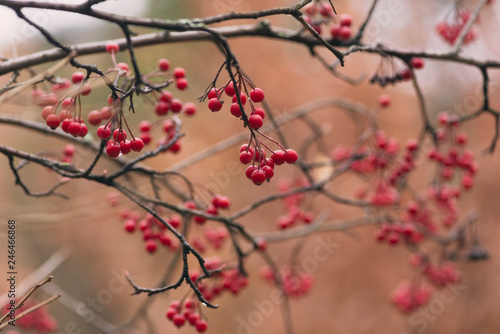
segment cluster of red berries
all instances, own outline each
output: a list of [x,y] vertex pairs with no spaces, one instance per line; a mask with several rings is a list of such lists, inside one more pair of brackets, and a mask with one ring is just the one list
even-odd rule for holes
[[201,333],[206,331],[208,327],[206,320],[203,319],[200,313],[197,312],[197,304],[194,299],[188,298],[183,302],[175,300],[170,305],[166,312],[166,318],[173,322],[175,326],[179,328],[185,325],[187,320],[188,323],[196,328],[197,332]]
[[[121,154],[126,155],[132,151],[139,152],[144,148],[144,142],[139,138],[132,138],[132,140],[127,140],[127,134],[123,128],[119,128],[114,130],[112,134],[113,140],[109,140],[106,144],[106,152],[109,157],[113,158],[117,158]],[[97,130],[97,135],[100,139],[105,140],[111,137],[111,128],[107,125],[103,125],[105,126],[100,126]]]
[[[279,275],[282,285],[283,290],[286,295],[290,297],[299,297],[304,295],[308,293],[312,288],[314,283],[314,279],[312,275],[306,272],[290,267],[283,267],[280,271]],[[261,276],[266,280],[272,283],[276,284],[276,279],[274,274],[271,268],[266,266],[261,269]]]
[[[269,181],[274,175],[274,167],[285,163],[292,164],[298,160],[298,154],[292,149],[284,149],[272,151],[260,141],[259,141],[255,148],[250,145],[245,144],[240,147],[240,155],[239,159],[242,164],[252,164],[246,168],[245,175],[249,179],[256,185],[261,185],[265,180]],[[266,154],[262,146],[268,148],[272,153],[270,158],[266,158]]]
[[[51,333],[56,331],[58,327],[58,323],[56,319],[49,314],[48,307],[42,307],[37,309],[36,309],[15,321],[15,325],[31,333],[42,334]],[[21,308],[16,311],[18,314],[36,305],[37,304],[36,300],[28,299]],[[5,334],[20,334],[20,332],[12,330],[14,331],[9,331]],[[7,309],[6,307],[2,307],[3,310]]]
[[[277,224],[280,229],[284,229],[289,227],[295,224],[296,222],[301,221],[306,224],[311,223],[314,219],[314,212],[304,210],[301,206],[304,200],[305,196],[303,193],[297,193],[283,198],[283,202],[286,213],[278,218]],[[308,185],[308,181],[304,178],[296,178],[293,183],[288,179],[281,179],[278,184],[278,188],[280,193],[284,193],[290,191],[293,186],[298,187],[304,187]]]
[[429,300],[433,290],[429,286],[416,282],[404,281],[399,284],[395,291],[391,295],[391,300],[401,311],[409,313],[425,305]]
[[[137,230],[141,232],[145,245],[145,250],[150,253],[156,253],[159,244],[164,246],[169,249],[174,250],[178,248],[179,244],[176,238],[172,237],[170,233],[163,224],[150,214],[148,214],[141,219],[140,215],[136,212],[124,209],[120,212],[120,216],[123,221],[123,226],[126,232],[133,233]],[[171,226],[177,229],[181,224],[181,218],[175,215],[168,218],[165,218]]]
[[424,274],[425,276],[435,287],[440,288],[444,287],[450,284],[455,284],[460,282],[461,278],[461,274],[456,268],[454,262],[446,261],[438,265],[431,264],[427,255],[421,254],[412,254],[410,260],[410,264],[415,268]]
[[323,31],[323,25],[327,25],[331,23],[329,30],[330,34],[333,39],[344,41],[348,40],[352,35],[351,24],[352,26],[352,17],[347,14],[336,15],[333,8],[329,2],[324,2],[314,1],[306,6],[304,9],[305,13],[304,18],[314,29],[320,35]]
[[[224,210],[228,209],[230,205],[230,200],[226,197],[215,193],[211,200],[211,204],[207,206],[204,210],[207,214],[218,215],[218,210],[220,209]],[[184,204],[184,208],[196,210],[199,209],[198,205],[193,201],[186,201]],[[194,221],[198,224],[202,225],[206,222],[206,218],[198,215],[194,215]]]
[[[471,12],[465,8],[461,7],[463,8],[458,8],[454,11],[452,20],[445,20],[438,23],[435,28],[437,33],[450,45],[454,45],[462,30],[467,24],[471,17]],[[464,44],[467,44],[473,41],[477,38],[477,34],[476,29],[472,28],[466,33],[464,40]]]
[[385,241],[391,245],[395,245],[399,243],[402,237],[406,242],[415,244],[423,240],[424,234],[421,232],[417,231],[416,225],[412,222],[406,221],[407,222],[395,223],[383,223],[380,228],[376,231],[375,236],[377,240],[381,242]]
[[[398,69],[391,60],[384,58],[381,63],[377,72],[371,77],[369,82],[372,84],[377,84],[383,87],[389,84],[393,84],[404,81],[408,81],[412,79],[412,73],[410,69],[406,65],[403,67]],[[415,57],[410,60],[409,66],[414,69],[422,69],[425,64],[424,58]]]

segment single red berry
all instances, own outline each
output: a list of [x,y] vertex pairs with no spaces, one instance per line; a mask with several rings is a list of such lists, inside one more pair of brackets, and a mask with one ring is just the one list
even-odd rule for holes
[[319,11],[320,15],[326,18],[329,18],[333,16],[334,14],[333,8],[332,7],[329,3],[325,2],[326,3],[322,3],[319,7]]
[[121,129],[115,129],[113,133],[113,138],[116,142],[120,142],[125,140],[127,137],[125,130]]
[[174,323],[174,325],[178,327],[178,328],[182,327],[185,323],[185,317],[181,314],[175,314],[172,319]]
[[117,64],[117,68],[118,68],[123,71],[129,73],[127,72],[131,72],[130,71],[128,64],[123,62],[121,62]]
[[72,74],[72,78],[71,79],[74,84],[76,84],[82,82],[85,77],[85,74],[81,72],[77,71]]
[[247,151],[251,152],[252,154],[253,155],[255,151],[253,147],[248,145],[249,144],[242,144],[240,148],[240,152]]
[[68,125],[68,132],[75,137],[79,136],[81,131],[81,125],[79,122],[73,121]]
[[462,132],[456,135],[455,141],[458,145],[462,145],[466,144],[467,140],[467,134]]
[[130,153],[131,149],[131,145],[129,140],[123,140],[125,141],[121,141],[119,145],[120,145],[120,150],[122,154],[126,154]]
[[178,139],[177,141],[173,143],[169,150],[173,153],[177,153],[179,152],[181,148],[181,145]]
[[409,138],[406,143],[406,147],[408,151],[413,152],[417,150],[418,148],[418,141],[416,139],[412,138]]
[[[245,105],[247,100],[247,98],[245,94],[244,93],[240,93],[240,98],[242,105]],[[238,103],[238,99],[236,94],[235,94],[232,99],[233,104],[234,103]]]
[[259,250],[263,251],[266,250],[268,245],[267,240],[261,237],[259,237],[255,239],[255,241]]
[[173,94],[169,91],[162,91],[160,97],[160,101],[161,101],[169,103],[171,102],[173,98]]
[[71,112],[66,109],[62,109],[60,113],[59,114],[59,119],[62,121],[68,118],[71,118]]
[[263,122],[262,117],[261,117],[258,115],[253,115],[249,117],[248,122],[249,127],[253,129],[259,129],[261,126],[262,128]]
[[265,117],[265,113],[263,109],[261,108],[256,108],[252,111],[252,115],[255,115],[253,114],[260,116],[263,120]]
[[166,317],[171,320],[172,320],[175,315],[179,313],[178,312],[177,309],[173,307],[169,307],[166,312]]
[[170,107],[171,111],[174,113],[178,113],[182,110],[183,106],[182,100],[174,98],[171,102]]
[[207,98],[210,99],[220,97],[220,96],[217,89],[216,88],[212,88],[207,95]]
[[151,239],[150,239],[146,241],[145,246],[146,250],[150,253],[154,253],[157,249],[157,245],[155,241]]
[[69,126],[73,121],[72,119],[68,118],[66,119],[64,119],[61,124],[61,128],[64,132],[69,133]]
[[109,42],[106,46],[106,52],[107,52],[111,54],[116,53],[119,51],[119,45],[117,43],[113,42]]
[[111,135],[111,131],[109,127],[102,125],[104,126],[100,126],[97,130],[97,135],[100,139],[104,140],[110,137]]
[[124,223],[124,227],[125,231],[126,231],[130,233],[134,232],[136,228],[136,222],[132,219],[127,219]]
[[343,14],[339,16],[340,21],[340,25],[343,26],[350,27],[352,23],[352,17],[348,14]]
[[106,151],[107,155],[112,158],[115,158],[119,156],[120,154],[120,148],[118,144],[113,143],[109,143],[107,146]]
[[88,118],[88,122],[92,125],[96,126],[100,124],[102,120],[101,113],[99,110],[94,110],[90,112],[89,113]]
[[79,136],[83,138],[84,137],[86,136],[88,132],[88,129],[86,125],[87,124],[81,123],[80,128],[81,126],[81,129],[79,135]]
[[341,26],[339,31],[339,35],[340,39],[344,40],[348,40],[351,36],[352,35],[352,31],[350,27],[346,26]]
[[229,97],[233,97],[235,95],[236,91],[234,87],[234,85],[232,81],[225,87],[224,91]]
[[54,114],[55,114],[55,110],[53,106],[47,106],[42,109],[41,115],[44,120],[46,120],[49,115]]
[[243,151],[245,152],[241,152],[239,158],[241,163],[244,164],[249,164],[253,159],[253,153],[252,153],[249,151]]
[[139,152],[144,148],[144,141],[139,138],[134,138],[130,143],[130,147],[132,151]]
[[166,58],[162,58],[158,60],[158,67],[160,71],[168,71],[169,67],[170,69],[170,64],[169,60],[165,59]]
[[83,88],[81,89],[80,94],[83,96],[89,95],[91,93],[92,89],[90,85],[88,84],[84,84]]
[[264,91],[262,89],[258,88],[255,88],[250,91],[250,98],[253,102],[258,103],[263,101],[265,97]]
[[150,143],[152,139],[152,137],[150,133],[146,132],[142,132],[140,136],[140,138],[143,142],[146,145]]
[[285,163],[285,151],[276,150],[278,151],[274,151],[272,155],[271,153],[271,159],[273,159],[274,163],[279,166]]
[[259,185],[263,183],[266,179],[266,175],[264,171],[257,169],[251,174],[251,178],[252,182],[256,185]]
[[224,209],[228,208],[230,204],[230,201],[228,197],[220,195],[215,195],[212,200],[212,204],[215,205],[213,206],[219,208]]
[[203,319],[199,319],[196,323],[196,330],[200,333],[202,333],[206,331],[208,326],[206,321]]
[[271,179],[274,175],[274,171],[273,168],[267,165],[265,167],[264,165],[261,169],[265,174],[267,180]]
[[381,94],[379,98],[379,104],[381,107],[385,107],[389,106],[391,102],[391,98],[390,95],[386,94]]
[[188,102],[184,104],[184,113],[188,115],[194,115],[196,113],[197,109],[196,105],[195,104],[191,102]]
[[188,83],[187,79],[183,78],[180,78],[176,80],[176,86],[180,91],[184,90],[188,87]]
[[74,145],[69,144],[67,145],[66,145],[63,151],[63,153],[65,156],[72,157],[75,153],[76,150]]
[[238,103],[236,102],[237,103],[233,103],[230,108],[230,113],[234,116],[239,118],[240,116],[241,118],[242,113]]
[[295,163],[298,159],[298,155],[295,150],[291,149],[287,149],[285,152],[284,157],[285,162],[286,162],[289,164]]
[[332,37],[332,38],[336,39],[340,38],[340,30],[341,26],[337,24],[333,24],[330,28],[330,34]]
[[221,101],[217,98],[212,98],[209,100],[208,107],[212,112],[216,112],[221,110],[223,105]]
[[170,107],[169,103],[162,101],[160,101],[155,104],[155,113],[159,116],[163,116],[167,114],[170,108]]
[[152,126],[151,122],[150,122],[146,120],[145,121],[141,121],[139,124],[139,130],[142,132],[149,132],[151,130]]
[[55,130],[60,124],[60,120],[57,114],[51,114],[47,116],[46,121],[47,126],[48,126],[53,130]]
[[173,72],[174,74],[175,79],[177,79],[184,78],[185,76],[185,72],[184,68],[180,67],[176,67],[178,68],[175,68]]
[[113,113],[110,107],[106,106],[106,107],[101,108],[100,113],[101,111],[101,118],[104,120],[108,120],[112,117]]
[[425,63],[423,58],[415,57],[411,59],[411,66],[415,69],[422,69],[424,67]]

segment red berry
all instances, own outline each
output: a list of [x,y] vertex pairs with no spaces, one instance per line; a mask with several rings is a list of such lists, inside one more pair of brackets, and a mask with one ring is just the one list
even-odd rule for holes
[[[247,98],[245,94],[244,93],[240,93],[240,98],[242,105],[245,105],[246,104]],[[234,95],[232,99],[233,104],[234,103],[238,103],[238,100],[237,95]]]
[[55,110],[54,107],[50,106],[47,106],[42,109],[41,115],[44,120],[46,120],[49,115],[54,114],[55,114]]
[[123,62],[121,62],[117,64],[117,67],[123,71],[126,72],[130,72],[128,64]]
[[139,125],[139,130],[142,132],[148,132],[150,131],[152,126],[151,122],[150,122],[146,120],[145,121],[141,121]]
[[114,158],[118,157],[120,154],[120,149],[119,145],[114,143],[111,143],[107,145],[106,152],[109,157]]
[[196,105],[195,104],[191,102],[188,102],[184,104],[184,113],[188,115],[194,115],[196,113],[197,109]]
[[90,112],[88,116],[88,122],[92,125],[96,126],[100,124],[102,120],[101,113],[99,110],[94,110]]
[[72,78],[71,79],[74,84],[76,84],[82,82],[85,77],[85,74],[81,72],[77,71],[72,74]]
[[411,66],[415,69],[419,69],[423,68],[425,63],[423,58],[415,57],[411,59]]
[[74,154],[76,150],[74,145],[69,144],[67,145],[66,145],[63,151],[63,153],[65,156],[72,157]]
[[171,111],[174,113],[178,113],[182,110],[183,106],[182,100],[174,98],[171,102],[170,107]]
[[55,130],[60,124],[60,120],[57,114],[51,114],[47,116],[46,123],[52,130]]
[[111,108],[106,106],[106,107],[101,108],[100,113],[101,111],[101,118],[104,120],[108,120],[112,117],[113,113],[111,109]]
[[233,97],[235,95],[236,91],[234,87],[232,80],[226,87],[224,90],[224,91],[229,97]]
[[65,118],[66,119],[71,117],[71,112],[67,111],[69,110],[63,109],[59,114],[59,118],[62,122]]
[[221,195],[215,195],[212,201],[213,206],[219,208],[224,209],[228,208],[230,204],[230,202],[229,198],[226,197]]
[[343,40],[347,40],[351,37],[352,33],[352,31],[350,27],[345,26],[341,26],[339,32],[339,37]]
[[264,91],[262,89],[258,88],[255,88],[250,91],[250,98],[253,102],[257,103],[262,102],[265,97]]
[[139,138],[134,138],[130,143],[130,147],[132,151],[139,152],[144,148],[144,141]]
[[389,106],[391,102],[391,98],[390,95],[386,94],[381,94],[379,98],[379,104],[381,107],[385,107]]
[[113,133],[113,138],[116,142],[120,142],[125,140],[127,137],[125,130],[121,129],[115,129]]
[[145,246],[146,250],[150,253],[154,253],[157,249],[157,245],[155,241],[151,239],[150,239],[146,241]]
[[332,37],[332,38],[336,39],[340,37],[340,30],[341,26],[337,24],[333,24],[330,29],[330,33]]
[[172,319],[174,323],[174,325],[178,327],[178,328],[182,327],[185,323],[185,317],[183,315],[179,314],[175,314]]
[[61,124],[61,128],[64,132],[69,133],[69,126],[73,121],[72,119],[68,118],[66,119],[64,119]]
[[412,138],[409,138],[406,143],[406,147],[408,151],[413,152],[417,150],[418,148],[418,141],[416,139]]
[[206,331],[208,326],[206,321],[202,319],[201,319],[196,322],[196,330],[200,333],[204,332]]
[[92,89],[90,85],[88,84],[84,84],[83,88],[81,89],[80,94],[83,96],[89,95],[91,93]]
[[220,97],[220,96],[217,89],[216,88],[212,88],[207,95],[207,98],[210,99]]
[[170,63],[167,59],[163,58],[162,58],[158,60],[158,67],[160,70],[161,71],[168,71],[168,70],[170,67]]
[[274,172],[273,168],[267,165],[261,168],[261,170],[265,173],[266,179],[270,179],[274,176]]
[[166,312],[166,317],[171,320],[172,320],[174,316],[178,313],[176,309],[177,308],[169,307]]
[[125,141],[121,141],[119,145],[120,146],[120,150],[122,154],[126,154],[130,153],[131,149],[130,141],[128,140],[123,140]]
[[132,219],[127,219],[124,223],[124,227],[125,231],[126,231],[130,233],[134,232],[136,228],[136,222]]
[[262,128],[263,122],[262,117],[258,115],[253,115],[249,117],[248,122],[249,127],[253,129],[259,129],[261,126]]
[[343,26],[350,27],[352,23],[352,17],[348,14],[343,14],[339,16],[340,20],[340,25]]
[[259,185],[263,183],[266,179],[266,175],[264,171],[257,169],[251,175],[251,179],[254,184]]
[[141,132],[140,138],[143,142],[146,145],[150,143],[152,139],[151,133],[150,135],[148,132],[143,132],[142,134]]
[[172,101],[173,97],[172,93],[169,91],[162,91],[161,93],[160,100],[164,102],[170,103]]
[[292,149],[288,149],[285,151],[284,158],[285,162],[286,162],[289,164],[295,163],[298,159],[298,154]]
[[285,164],[285,151],[277,150],[272,153],[271,158],[276,165],[282,165],[284,162]]
[[117,43],[113,42],[109,42],[106,46],[106,52],[107,52],[111,54],[116,53],[119,51],[119,45]]
[[239,118],[240,116],[241,118],[242,113],[241,111],[238,103],[233,103],[230,108],[230,113],[234,116]]
[[86,125],[87,124],[81,123],[81,129],[79,135],[79,136],[83,138],[84,137],[86,136],[88,132],[88,129]]
[[216,112],[221,110],[222,108],[222,102],[217,98],[212,98],[209,100],[208,107],[212,112]]
[[249,164],[253,159],[253,153],[252,153],[249,151],[243,151],[245,152],[241,152],[239,158],[241,163],[244,164]]
[[458,145],[464,145],[467,141],[467,134],[466,134],[462,132],[457,134],[455,140]]
[[68,125],[68,132],[75,137],[79,136],[81,131],[81,125],[79,122],[73,121]]
[[97,130],[97,135],[100,139],[104,140],[110,137],[111,135],[111,131],[109,127],[102,125],[104,126],[100,126]]
[[265,117],[265,113],[263,109],[261,108],[256,108],[252,111],[252,115],[255,115],[253,114],[260,116],[263,120]]
[[163,116],[167,114],[170,108],[170,106],[167,102],[161,101],[160,101],[155,104],[155,113],[159,116]]
[[176,80],[176,86],[180,91],[184,90],[188,87],[188,83],[187,79],[183,78],[180,78]]
[[173,72],[174,74],[175,79],[177,79],[184,78],[185,76],[185,72],[184,68],[180,67],[176,67],[178,68],[175,68]]

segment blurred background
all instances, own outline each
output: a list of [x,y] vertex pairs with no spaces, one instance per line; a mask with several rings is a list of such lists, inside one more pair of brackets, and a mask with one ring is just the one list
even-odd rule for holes
[[[291,312],[296,333],[316,332],[345,333],[495,333],[499,332],[500,264],[497,260],[500,248],[496,238],[500,231],[499,178],[500,159],[497,151],[493,156],[483,153],[494,134],[492,118],[482,116],[464,126],[480,167],[474,190],[461,198],[459,206],[463,216],[475,207],[479,213],[479,234],[483,245],[490,251],[491,260],[478,263],[457,263],[464,278],[452,302],[441,302],[439,290],[431,299],[436,307],[427,313],[414,316],[403,314],[390,303],[389,296],[400,281],[413,277],[406,249],[377,244],[373,237],[374,227],[357,228],[354,233],[326,233],[308,237],[297,261],[306,265],[317,247],[330,243],[336,245],[328,258],[308,267],[315,280],[313,289],[305,296],[291,300]],[[122,272],[128,270],[140,286],[154,286],[163,275],[173,253],[163,248],[153,255],[146,253],[140,236],[125,234],[119,214],[120,209],[134,207],[123,197],[114,208],[106,200],[110,190],[103,186],[77,180],[71,181],[60,189],[72,199],[27,197],[16,183],[4,156],[0,160],[0,210],[3,220],[16,219],[18,226],[18,281],[25,279],[60,249],[64,249],[68,256],[53,272],[55,285],[76,302],[108,298],[94,309],[95,315],[117,326],[128,322],[148,297],[130,295],[131,289],[123,279]],[[418,104],[410,82],[383,88],[369,84],[367,79],[355,87],[331,75],[300,45],[250,37],[229,40],[242,67],[252,80],[266,92],[266,99],[278,116],[317,98],[337,96],[357,101],[377,111],[380,128],[402,141],[418,135],[421,124]],[[408,1],[380,0],[363,41],[409,50],[445,51],[449,48],[434,31],[436,23],[446,17],[453,7],[454,1]],[[282,314],[277,304],[265,310],[274,288],[258,276],[264,261],[254,255],[247,262],[251,283],[236,297],[226,294],[217,300],[219,310],[204,310],[210,333],[283,333]],[[441,111],[472,112],[480,106],[481,76],[475,68],[450,63],[426,60],[425,68],[417,73],[432,120]],[[155,68],[158,58],[167,57],[173,65],[186,68],[189,89],[176,95],[184,101],[196,101],[212,80],[223,59],[217,48],[208,41],[136,48],[140,67],[146,72]],[[112,13],[168,19],[204,17],[232,11],[248,11],[294,4],[291,0],[269,1],[218,0],[214,1],[111,0],[95,7]],[[164,169],[215,143],[242,131],[241,122],[223,112],[212,113],[201,103],[197,114],[183,123],[182,151],[176,155],[168,153],[148,161],[151,167]],[[27,10],[26,14],[41,23],[66,45],[121,37],[118,27],[76,15],[49,11]],[[1,49],[4,59],[51,48],[38,34],[20,21],[12,11],[0,7]],[[500,51],[497,41],[499,4],[495,3],[485,10],[477,27],[478,40],[464,48],[464,55],[481,59],[499,59]],[[28,152],[61,151],[66,143],[0,123],[0,143]],[[323,126],[329,148],[355,142],[355,126],[347,115],[330,109],[316,112],[311,116]],[[232,213],[258,198],[277,191],[277,181],[258,187],[251,186],[242,171],[220,186],[220,193],[232,198]],[[231,148],[186,169],[182,173],[203,185],[217,182],[217,175],[237,159],[236,148]],[[182,298],[188,289],[184,286],[177,290],[157,296],[149,310],[149,316],[158,334],[178,331],[163,315],[171,300]],[[277,217],[284,213],[280,203],[264,206],[241,220],[252,231],[275,231]],[[364,74],[369,78],[378,68],[380,59],[377,55],[355,54],[348,57],[341,73],[355,78]],[[40,108],[30,103],[27,91],[3,103],[2,112],[41,122]],[[74,321],[82,333],[96,333],[93,326],[60,303],[56,302],[49,307],[59,324],[58,332],[71,333],[64,327]],[[59,180],[51,171],[29,165],[22,172],[23,180],[35,191],[46,189]],[[333,2],[338,13],[352,14],[354,30],[360,25],[372,1],[337,1]],[[309,200],[316,213],[328,208],[332,219],[345,219],[360,216],[358,211],[328,202],[318,197]],[[296,121],[286,125],[286,135],[291,147],[298,146],[309,133],[304,125]],[[108,93],[104,87],[96,87],[93,93],[84,99],[84,111],[105,107]],[[279,264],[290,263],[290,251],[298,241],[294,240],[269,246],[274,258]],[[138,103],[137,114],[127,116],[135,128],[142,119],[156,120],[151,105]],[[113,65],[108,55],[79,57],[80,62],[100,64],[103,68]],[[356,180],[346,178],[338,181],[337,192],[352,195]],[[298,30],[298,24],[288,17],[269,18],[273,25]],[[498,108],[498,73],[491,71],[492,106]],[[85,166],[92,154],[78,146],[75,163]],[[378,98],[383,92],[391,95],[392,103],[388,109],[378,110]],[[235,260],[227,242],[218,256],[225,260]],[[293,167],[283,167],[279,176],[291,178],[298,173]],[[62,77],[71,77],[72,69],[68,67],[57,72]],[[423,172],[414,183],[426,182],[429,175]],[[127,53],[119,52],[118,61],[128,62]],[[110,164],[102,161],[97,169],[115,168]],[[179,332],[196,332],[191,326],[184,326]],[[137,328],[146,333],[146,325],[140,321]],[[5,233],[2,229],[1,248],[5,248]],[[329,53],[321,52],[327,60],[335,61]],[[471,10],[477,2],[464,1]],[[8,75],[0,78],[0,85],[7,83]],[[228,24],[246,24],[254,21],[237,21]],[[5,280],[1,280],[0,289],[6,290]],[[150,32],[144,29],[136,29],[137,33]]]

